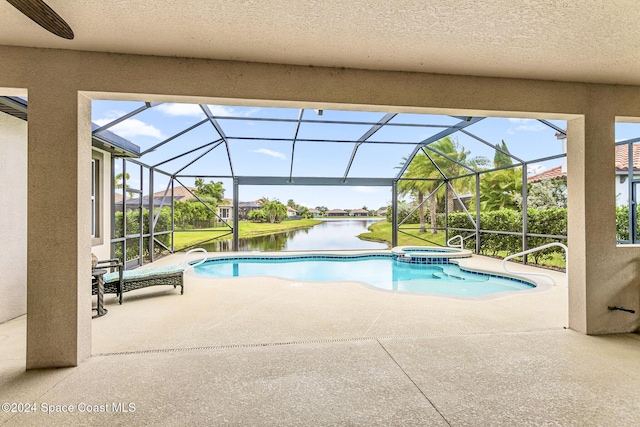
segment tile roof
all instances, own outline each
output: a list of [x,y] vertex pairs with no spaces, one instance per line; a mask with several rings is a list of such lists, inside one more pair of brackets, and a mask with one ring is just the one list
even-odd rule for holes
[[[615,146],[615,165],[616,171],[628,171],[628,166],[629,154],[627,145]],[[559,166],[543,172],[539,174],[528,177],[528,182],[532,182],[550,179],[565,178],[567,174],[561,171],[563,167]],[[640,172],[640,143],[633,144],[633,170],[639,172]]]
[[553,168],[532,176],[529,176],[527,179],[528,182],[534,182],[552,179],[566,178],[567,175],[566,172],[562,172],[562,166],[558,166]]
[[[195,193],[196,188],[190,187],[176,186],[178,187],[174,187],[174,191],[173,195],[176,200],[184,201],[185,200],[193,199],[194,197],[187,189],[187,188]],[[154,193],[153,196],[157,198],[162,198],[164,194],[164,190]],[[167,196],[171,197],[171,192],[170,189],[167,193]]]
[[[628,145],[615,146],[615,162],[616,170],[627,171],[628,169]],[[633,144],[633,170],[640,170],[640,144]]]

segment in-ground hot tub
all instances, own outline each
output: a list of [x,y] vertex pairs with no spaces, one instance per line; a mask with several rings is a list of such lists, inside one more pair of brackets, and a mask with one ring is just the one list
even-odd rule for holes
[[400,262],[417,263],[444,264],[449,264],[449,260],[452,259],[466,258],[471,257],[472,253],[471,251],[464,249],[449,247],[425,246],[399,246],[392,248],[392,254],[396,255],[396,260]]

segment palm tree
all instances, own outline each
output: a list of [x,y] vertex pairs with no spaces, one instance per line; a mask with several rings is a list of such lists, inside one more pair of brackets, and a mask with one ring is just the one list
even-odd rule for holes
[[[433,178],[437,179],[442,177],[435,166],[423,152],[419,152],[411,161],[402,177],[403,179],[398,182],[398,190],[401,195],[412,195],[415,199],[418,205],[418,209],[420,226],[420,232],[425,232],[424,203],[424,196],[433,192],[439,184],[439,181],[423,180],[418,179]],[[434,194],[429,202],[430,212],[430,221],[432,229],[432,234],[436,234],[435,226],[436,218],[437,194]],[[407,161],[406,157],[400,167]]]
[[[448,136],[428,146],[448,157],[448,159],[434,152],[429,152],[431,156],[448,179],[454,178],[458,176],[466,174],[470,172],[467,168],[477,171],[490,165],[490,160],[482,156],[470,156],[471,152],[463,146],[454,138]],[[469,191],[471,187],[472,177],[467,177],[456,180],[458,188],[461,192]],[[454,195],[450,186],[447,186],[447,206],[448,212],[452,212],[454,208]]]
[[[478,170],[490,164],[489,159],[481,156],[470,157],[471,153],[454,138],[447,136],[428,146],[442,155],[428,149],[429,157],[423,152],[419,152],[413,159],[405,171],[404,178],[415,178],[450,179],[470,172],[467,168]],[[419,206],[420,228],[424,233],[424,214],[422,208],[422,204],[425,195],[432,193],[439,186],[439,181],[400,180],[399,185],[400,194],[413,194]],[[429,201],[430,218],[432,229],[432,235],[436,233],[435,227],[436,221],[436,209],[438,201],[438,197],[443,195],[435,193]],[[460,191],[468,191],[471,186],[471,177],[455,180]],[[453,211],[454,205],[454,196],[452,188],[447,184],[447,208],[449,212]]]

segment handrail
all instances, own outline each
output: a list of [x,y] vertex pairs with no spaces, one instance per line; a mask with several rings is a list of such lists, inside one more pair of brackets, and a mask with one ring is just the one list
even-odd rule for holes
[[502,268],[507,272],[512,274],[529,275],[540,276],[548,278],[554,286],[556,283],[552,276],[542,273],[520,272],[509,270],[506,266],[506,262],[511,259],[520,256],[524,255],[544,249],[555,246],[559,246],[565,251],[566,261],[565,266],[568,273],[568,247],[562,243],[555,242],[543,245],[505,257],[502,262]]
[[[181,266],[185,268],[185,272],[189,270],[191,268],[195,268],[195,267],[200,265],[207,261],[208,257],[208,253],[205,249],[201,248],[196,248],[186,252],[181,263]],[[189,264],[187,261],[188,256],[192,253],[194,253],[195,252],[202,252],[205,254],[204,259],[203,259],[198,262],[194,264]]]
[[456,235],[452,237],[447,241],[447,246],[450,247],[454,247],[452,243],[453,240],[457,238],[460,240],[459,247],[461,249],[465,248],[464,247],[464,240],[461,235]]

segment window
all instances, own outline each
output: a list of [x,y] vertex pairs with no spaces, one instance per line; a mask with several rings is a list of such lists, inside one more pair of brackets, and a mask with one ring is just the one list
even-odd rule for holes
[[96,170],[97,163],[95,159],[92,159],[91,162],[91,236],[96,238],[96,227],[97,223],[96,218],[96,192],[97,184],[96,179],[97,175]]
[[222,219],[228,219],[229,217],[229,208],[221,208],[220,211],[220,215]]
[[104,195],[103,190],[104,183],[103,182],[103,154],[96,151],[92,151],[91,166],[91,208],[91,228],[92,246],[103,245],[103,215],[102,210],[104,204],[102,200]]

